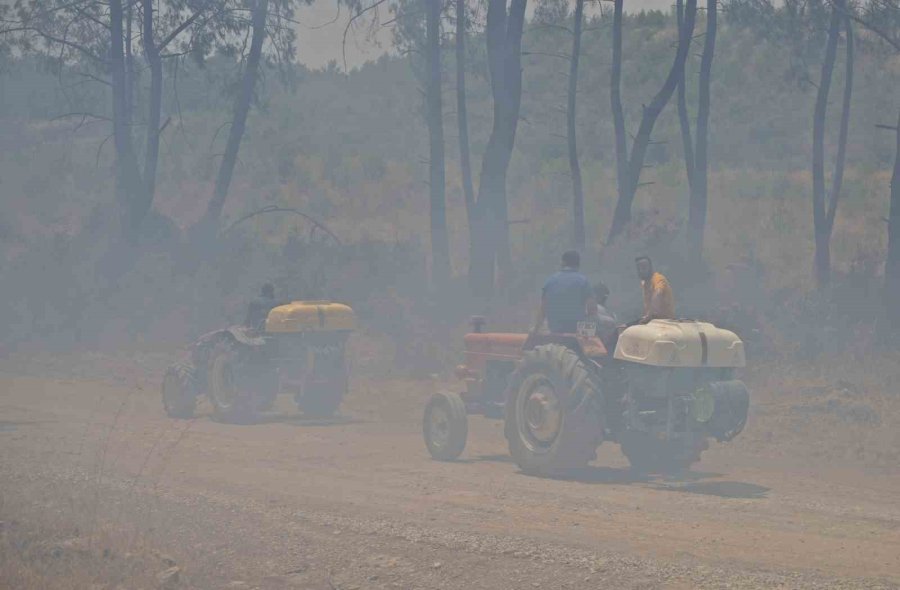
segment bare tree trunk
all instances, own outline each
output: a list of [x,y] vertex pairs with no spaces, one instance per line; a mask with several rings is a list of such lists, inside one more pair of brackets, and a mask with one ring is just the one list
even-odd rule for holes
[[113,106],[113,136],[116,153],[116,194],[122,213],[122,235],[129,239],[134,239],[142,217],[137,214],[136,201],[139,197],[141,181],[132,142],[131,125],[128,108],[128,82],[126,69],[124,32],[123,28],[124,18],[121,0],[109,0],[111,45],[110,46],[110,60]]
[[853,83],[854,51],[854,39],[851,19],[845,15],[844,20],[846,34],[845,79],[837,152],[828,209],[826,217],[826,223],[829,239],[833,231],[838,203],[842,186],[846,155],[846,148],[848,135]]
[[149,209],[155,194],[155,183],[157,174],[160,134],[162,99],[162,63],[159,49],[156,44],[154,36],[153,5],[153,0],[141,0],[143,8],[143,44],[145,57],[150,71],[150,87],[148,101],[148,110],[146,140],[144,159],[144,180],[146,196],[144,206]]
[[466,98],[466,51],[465,47],[467,22],[465,0],[456,0],[456,41],[455,45],[456,59],[457,105],[457,114],[460,156],[460,164],[468,224],[470,233],[473,231],[474,204],[475,200],[472,176]]
[[582,179],[577,149],[576,124],[576,107],[578,72],[583,21],[584,0],[576,0],[574,19],[573,42],[570,63],[567,115],[568,154],[572,178],[573,198],[573,214],[574,244],[577,249],[583,250],[586,244]]
[[227,197],[242,137],[244,132],[258,74],[262,53],[262,47],[266,32],[266,23],[269,0],[256,0],[252,10],[252,32],[251,45],[247,60],[239,93],[235,103],[234,114],[224,155],[219,168],[213,195],[206,212],[205,221],[211,225],[218,221]]
[[521,103],[521,46],[527,0],[512,0],[508,16],[505,0],[489,0],[487,18],[486,36],[493,102],[493,124],[491,134],[483,157],[475,219],[476,230],[471,241],[469,280],[474,295],[488,298],[493,292],[495,280],[495,266],[500,268],[501,276],[508,276],[511,264],[509,246],[506,189],[506,177],[514,144]]
[[898,115],[897,125],[894,130],[896,138],[895,155],[890,194],[890,204],[888,224],[888,244],[885,268],[884,297],[887,320],[885,326],[892,339],[897,340],[897,329],[900,325],[900,281],[900,115]]
[[699,269],[702,262],[704,237],[708,204],[708,134],[711,96],[710,89],[717,31],[717,0],[707,0],[707,21],[705,38],[700,67],[695,156],[693,171],[690,181],[691,185],[691,193],[689,207],[688,234],[688,257],[694,267]]
[[[690,191],[693,191],[693,177],[695,169],[694,150],[691,134],[691,128],[687,105],[686,94],[686,69],[685,67],[678,82],[677,93],[677,104],[683,147],[686,175]],[[676,18],[679,31],[684,27],[684,4],[683,0],[676,0]]]
[[827,104],[835,61],[841,18],[838,7],[834,7],[832,11],[821,75],[814,109],[813,132],[813,159],[812,163],[814,232],[815,242],[815,275],[819,286],[826,285],[830,282],[830,233],[827,226],[827,216],[825,200],[824,139],[826,122]]
[[132,41],[133,37],[132,33],[133,17],[133,2],[128,1],[125,13],[125,31],[124,44],[127,94],[126,95],[126,108],[129,120],[133,120],[134,112],[134,90],[136,82],[135,77],[134,58],[132,48]]
[[527,0],[511,0],[506,32],[504,58],[504,75],[505,99],[508,104],[504,126],[504,135],[503,148],[505,152],[505,163],[502,169],[503,190],[498,195],[496,221],[500,239],[497,248],[497,266],[501,285],[505,284],[512,275],[512,263],[509,233],[508,198],[506,186],[508,168],[514,146],[520,112],[522,87],[522,71],[521,56]]
[[[631,153],[628,163],[627,178],[625,183],[619,183],[627,189],[619,194],[610,231],[606,242],[611,244],[630,222],[632,205],[643,167],[653,128],[658,117],[676,89],[678,81],[683,74],[693,32],[696,13],[696,0],[686,0],[684,26],[680,29],[678,45],[674,62],[662,87],[649,104],[644,107],[639,128],[632,144]],[[614,32],[614,47],[616,42]]]
[[429,174],[430,209],[432,264],[432,278],[435,286],[443,286],[449,281],[450,275],[449,245],[447,231],[445,197],[445,164],[441,83],[440,27],[441,9],[441,0],[424,0],[426,15],[427,74],[426,91],[426,114],[429,137],[429,151],[430,155]]
[[614,0],[614,6],[612,32],[612,54],[610,94],[614,127],[617,170],[617,191],[620,196],[629,192],[627,135],[625,126],[624,113],[621,96],[622,44],[623,30],[623,10],[624,0]]
[[501,136],[504,117],[504,107],[503,52],[505,41],[507,15],[505,0],[489,0],[486,18],[485,38],[493,104],[493,116],[492,129],[482,160],[478,197],[474,208],[475,212],[473,230],[470,235],[469,278],[470,289],[475,296],[488,297],[494,292],[496,257],[495,240],[490,237],[497,224],[493,218],[496,214],[495,194],[506,189],[501,170],[505,165],[502,155]]

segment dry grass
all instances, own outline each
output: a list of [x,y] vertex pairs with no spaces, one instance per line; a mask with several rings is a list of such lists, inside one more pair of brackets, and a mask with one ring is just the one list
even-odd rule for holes
[[[148,512],[132,513],[127,519],[119,501],[100,492],[99,484],[77,479],[62,487],[16,478],[3,482],[0,509],[0,587],[27,590],[149,588],[167,588],[174,585],[172,579],[166,586],[159,576],[177,565],[165,552],[164,548],[150,542],[147,532],[154,526]],[[180,588],[185,588],[183,576],[179,570]]]
[[896,385],[900,376],[900,353],[885,354],[801,364],[773,363],[754,367],[745,375],[752,389],[753,409],[750,424],[738,441],[743,450],[771,457],[787,457],[884,467],[895,467],[900,459],[900,391]]
[[[123,588],[150,588],[161,587],[157,575],[171,567],[168,561],[150,548],[129,542],[128,536],[118,531],[107,529],[88,537],[79,534],[78,530],[67,530],[58,524],[46,523],[42,526],[34,524],[33,515],[27,519],[5,521],[0,539],[0,575],[4,587],[25,590],[53,590]],[[130,547],[129,551],[122,551],[120,547]]]

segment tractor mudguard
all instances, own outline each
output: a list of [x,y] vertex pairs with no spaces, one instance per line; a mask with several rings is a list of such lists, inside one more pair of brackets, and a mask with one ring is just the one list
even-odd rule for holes
[[523,351],[531,350],[539,346],[549,344],[558,344],[575,352],[582,360],[593,360],[607,357],[608,353],[606,348],[601,340],[596,337],[585,337],[572,334],[554,334],[543,334],[531,335],[526,341],[523,346]]
[[223,338],[229,338],[248,346],[261,346],[265,344],[266,340],[262,337],[254,335],[244,326],[237,325],[224,329],[213,331],[203,335],[197,340],[195,346],[199,348],[205,348],[213,344]]

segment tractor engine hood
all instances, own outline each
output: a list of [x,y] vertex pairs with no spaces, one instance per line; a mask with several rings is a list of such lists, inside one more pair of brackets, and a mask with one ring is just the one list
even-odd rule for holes
[[668,367],[745,367],[744,344],[735,333],[717,327],[710,323],[688,320],[653,320],[647,324],[632,326],[624,330],[620,336],[613,356],[619,360],[648,365]]
[[355,315],[351,307],[343,304],[326,301],[296,301],[273,308],[267,316],[265,327],[266,332],[279,333],[352,331],[356,326]]

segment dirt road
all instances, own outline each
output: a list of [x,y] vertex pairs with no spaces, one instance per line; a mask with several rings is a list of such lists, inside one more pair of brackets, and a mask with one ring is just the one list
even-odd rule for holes
[[103,530],[120,544],[157,548],[180,565],[180,586],[204,588],[654,588],[900,588],[900,470],[884,471],[771,459],[742,453],[740,441],[710,449],[691,473],[678,480],[633,477],[615,446],[603,447],[594,466],[570,480],[539,479],[522,475],[508,458],[500,424],[473,418],[464,460],[450,464],[431,461],[420,438],[420,410],[428,393],[441,384],[400,380],[358,381],[338,420],[306,421],[285,400],[259,424],[241,427],[217,423],[204,414],[192,421],[168,420],[161,411],[154,374],[126,383],[0,376],[0,518],[19,527],[54,525],[86,538]]

